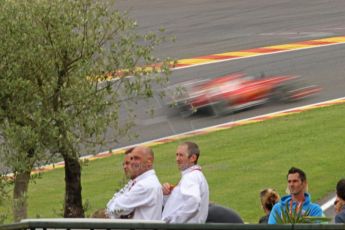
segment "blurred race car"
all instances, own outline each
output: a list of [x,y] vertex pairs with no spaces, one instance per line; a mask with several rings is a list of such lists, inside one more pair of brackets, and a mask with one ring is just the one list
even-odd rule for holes
[[321,90],[320,87],[313,85],[307,85],[300,80],[300,77],[296,76],[283,75],[279,76],[265,76],[255,77],[246,75],[242,73],[236,73],[216,78],[203,80],[196,80],[180,83],[171,87],[168,91],[168,96],[170,96],[170,104],[177,108],[182,116],[187,117],[200,110],[206,108],[213,112],[216,116],[225,115],[240,110],[248,108],[262,104],[270,100],[274,100],[284,102],[289,102],[298,100],[315,94]]

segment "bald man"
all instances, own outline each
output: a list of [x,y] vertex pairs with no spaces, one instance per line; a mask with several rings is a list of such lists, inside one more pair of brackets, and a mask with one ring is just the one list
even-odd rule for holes
[[107,203],[107,215],[111,218],[121,218],[122,216],[133,215],[133,219],[154,220],[160,220],[161,216],[163,201],[163,194],[160,183],[153,168],[154,154],[150,148],[143,146],[137,146],[129,153],[130,157],[130,163],[128,167],[130,176],[128,175],[131,179],[128,185],[128,188],[120,194],[116,193],[112,199]]

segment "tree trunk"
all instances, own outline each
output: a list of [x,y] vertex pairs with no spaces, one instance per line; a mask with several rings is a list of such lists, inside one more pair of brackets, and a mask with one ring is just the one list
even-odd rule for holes
[[78,158],[74,158],[68,155],[64,156],[65,168],[65,191],[64,214],[64,218],[71,218],[84,217],[84,211],[82,202],[82,198],[81,191],[82,193],[81,178],[81,168],[80,163]]
[[22,219],[28,218],[27,217],[27,197],[28,187],[30,179],[30,171],[26,172],[17,173],[14,179],[13,201],[13,210],[14,222],[18,222]]

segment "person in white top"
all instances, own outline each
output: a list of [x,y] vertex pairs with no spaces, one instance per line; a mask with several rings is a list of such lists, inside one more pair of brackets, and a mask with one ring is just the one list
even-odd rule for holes
[[201,167],[197,163],[200,153],[198,145],[192,142],[185,142],[178,146],[176,154],[176,159],[177,165],[182,175],[181,179],[177,186],[174,186],[168,183],[164,183],[162,187],[163,193],[167,199],[162,214],[162,220],[168,223],[205,223],[208,215],[209,197],[209,191],[208,184],[202,172]]
[[[131,171],[130,165],[131,163],[131,157],[130,153],[132,152],[134,148],[129,148],[131,149],[126,150],[122,165],[125,176],[128,181],[126,185],[113,195],[113,198],[108,202],[105,210],[104,211],[105,214],[103,215],[107,218],[116,218],[115,216],[110,213],[110,210],[108,213],[108,207],[112,204],[116,197],[118,197],[128,190],[130,186],[133,182],[132,180],[133,178]],[[126,215],[122,215],[118,218],[125,219],[131,218],[133,217],[133,213]],[[99,215],[93,215],[97,217],[100,216],[102,217],[102,213]]]
[[126,186],[114,195],[112,199],[108,202],[106,210],[107,214],[110,218],[122,218],[128,215],[134,219],[153,220],[160,220],[161,216],[163,201],[163,194],[160,183],[153,168],[154,155],[152,150],[150,148],[143,146],[137,146],[129,153],[130,159],[130,165],[126,168],[124,167],[125,174],[129,176],[131,179]]
[[133,176],[132,177],[131,169],[130,164],[131,166],[131,153],[134,149],[135,148],[131,148],[127,150],[126,149],[125,154],[123,164],[122,163],[123,168],[126,178],[131,180]]

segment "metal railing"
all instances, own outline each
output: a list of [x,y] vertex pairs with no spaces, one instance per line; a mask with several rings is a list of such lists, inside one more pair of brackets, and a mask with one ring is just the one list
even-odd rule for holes
[[67,219],[59,218],[57,219],[28,219],[18,223],[4,225],[0,225],[0,230],[21,230],[28,229],[32,230],[41,229],[45,230],[48,229],[64,229],[68,230],[75,229],[88,229],[92,230],[97,229],[154,229],[165,229],[170,230],[174,229],[179,230],[220,230],[224,229],[237,230],[252,230],[256,229],[261,230],[265,229],[272,230],[297,230],[312,229],[316,230],[323,229],[327,230],[336,229],[345,229],[345,224],[298,224],[276,225],[254,224],[239,224],[217,223],[195,224],[169,224],[159,221],[124,220],[91,219]]

